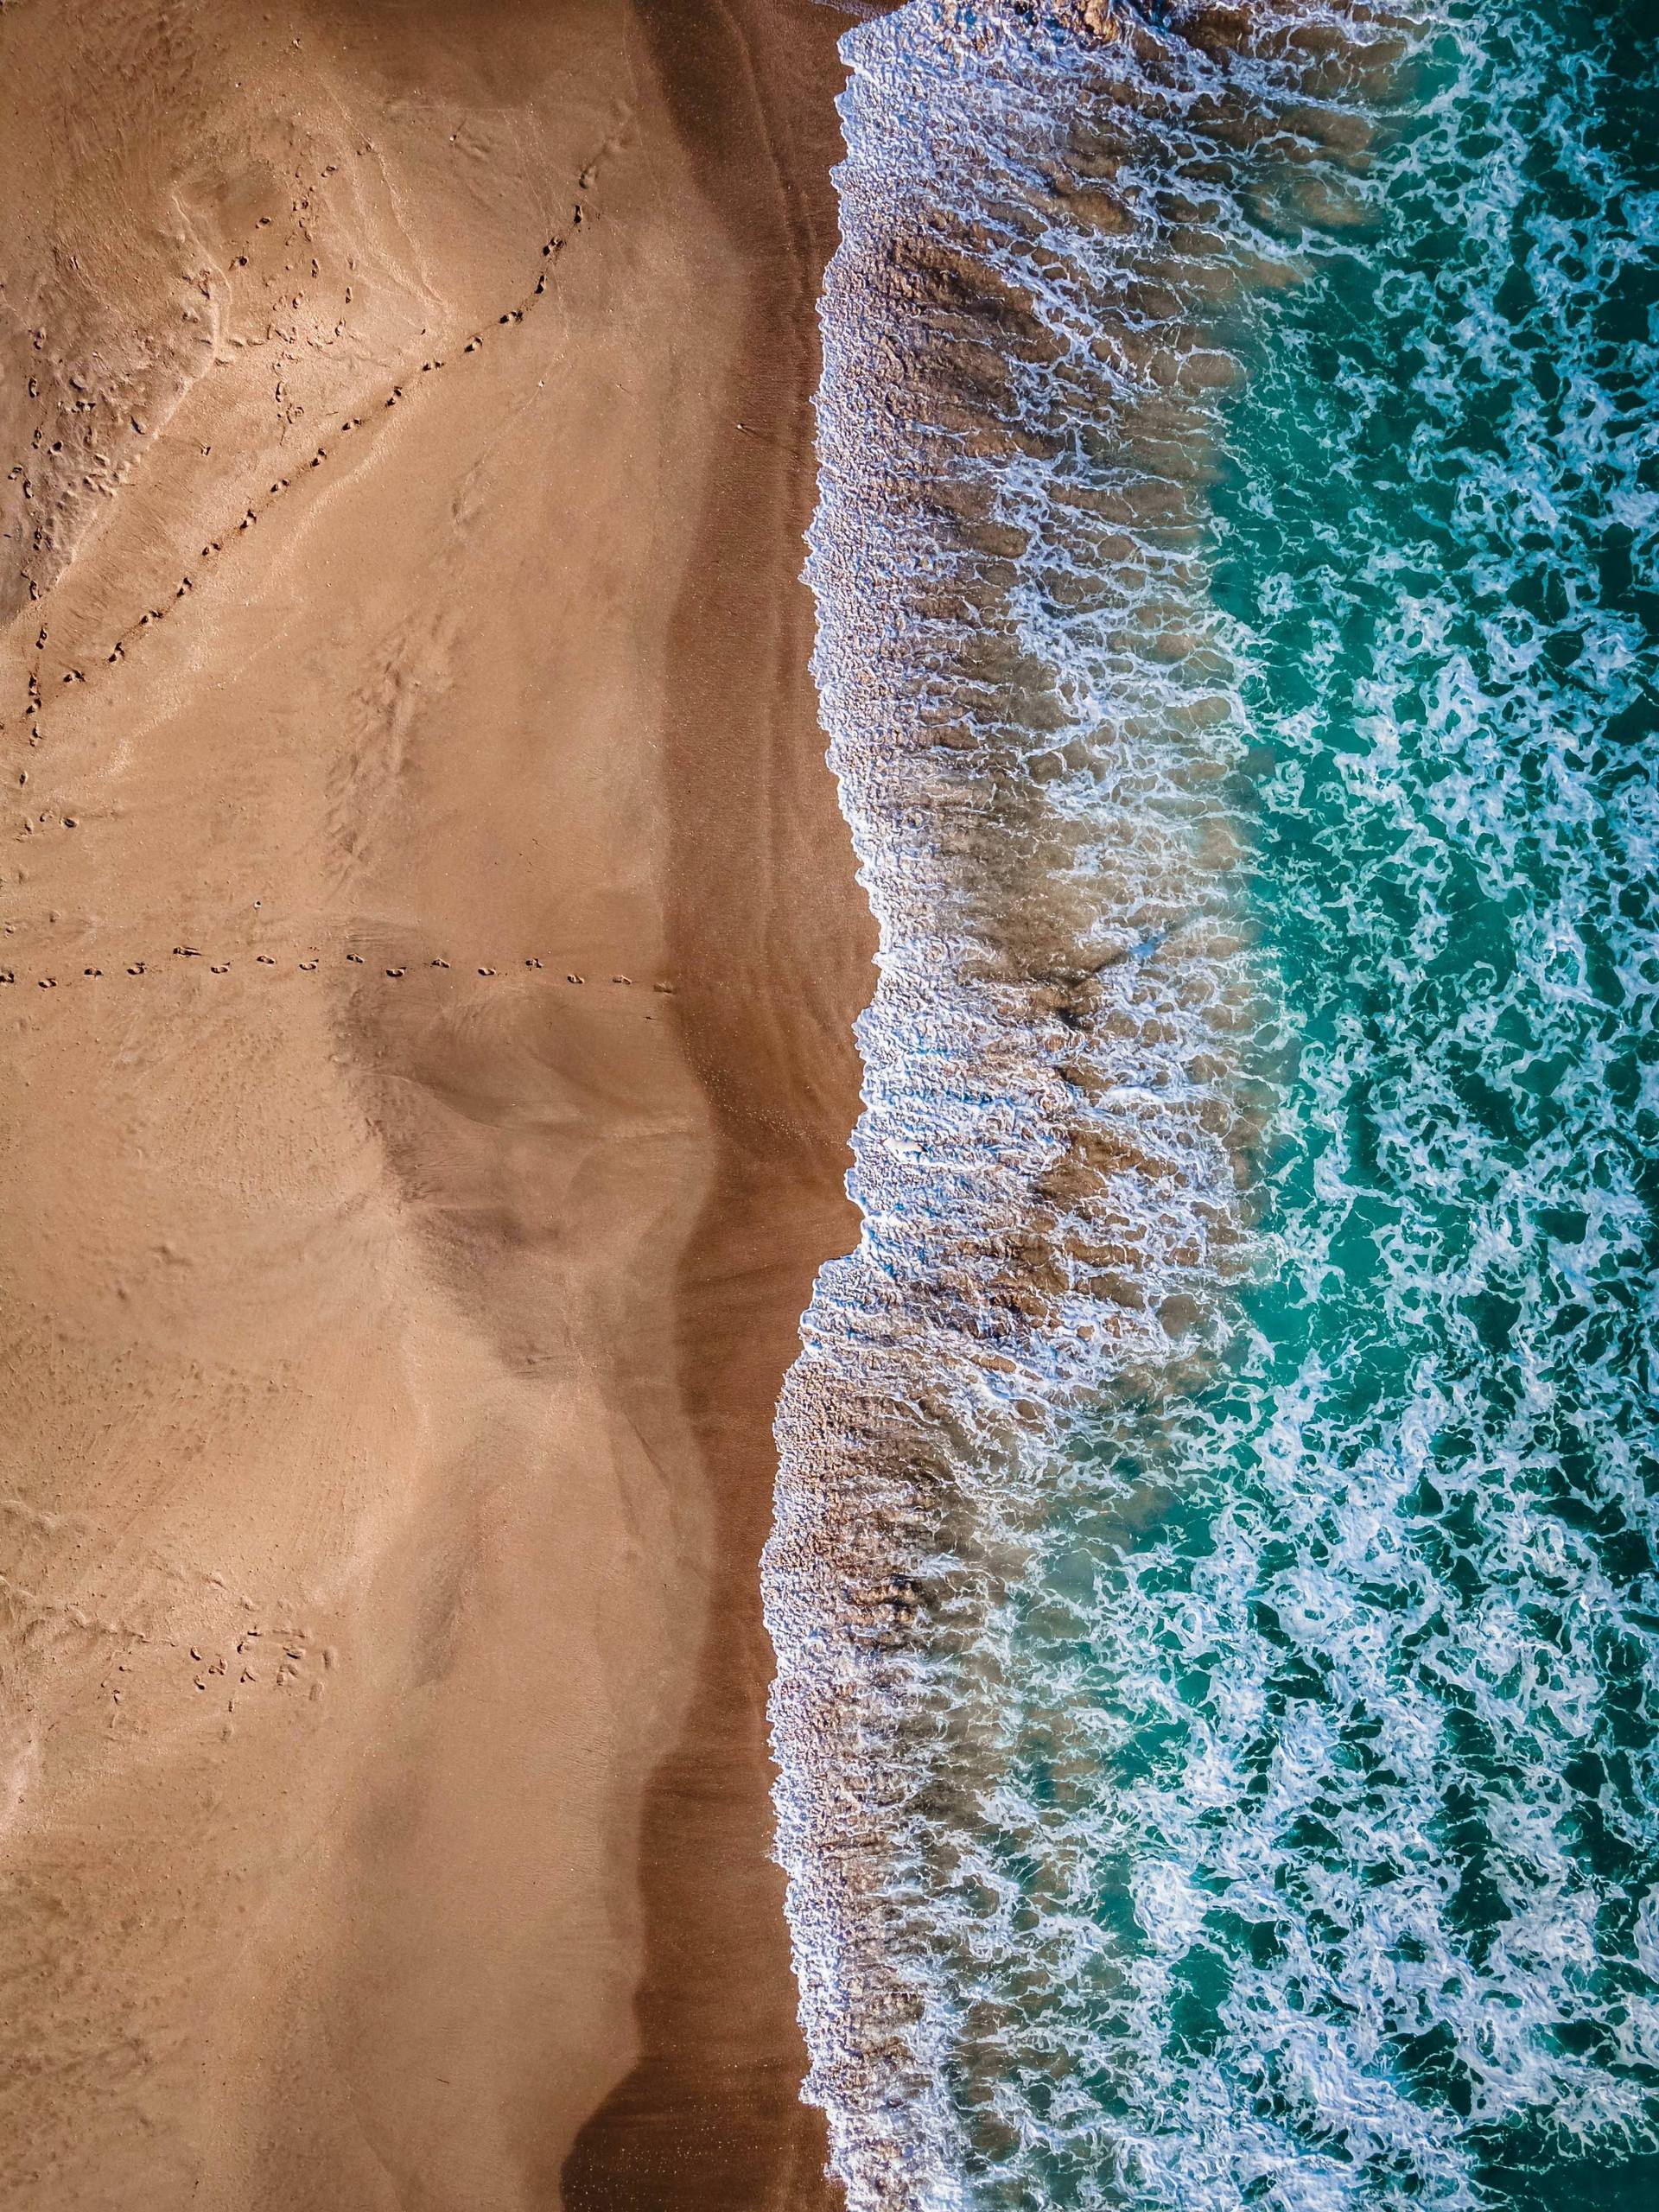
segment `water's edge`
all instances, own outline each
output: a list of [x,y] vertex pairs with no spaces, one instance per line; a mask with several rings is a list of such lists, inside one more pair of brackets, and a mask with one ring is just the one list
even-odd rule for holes
[[[777,1516],[762,1574],[779,1672],[772,1701],[779,1834],[812,2072],[852,2206],[957,2202],[963,2149],[943,2079],[954,1995],[933,1961],[906,1954],[898,1913],[952,1766],[995,1760],[995,1684],[942,1683],[941,1662],[974,1640],[961,1569],[994,1585],[1007,1526],[1106,1371],[1147,1379],[1200,1357],[1214,1291],[1249,1255],[1240,1185],[1263,1088],[1237,1041],[1264,1026],[1258,985],[1230,901],[1238,718],[1233,668],[1205,599],[1196,556],[1217,403],[1237,373],[1212,327],[1241,287],[1291,276],[1291,254],[1246,206],[1259,146],[1295,101],[1295,162],[1341,164],[1360,13],[1303,7],[1171,10],[1161,25],[1099,6],[916,4],[849,34],[841,241],[821,297],[820,497],[807,573],[818,607],[817,679],[833,766],[880,938],[879,988],[857,1033],[867,1074],[849,1187],[864,1217],[858,1250],[822,1271],[779,1408]],[[929,1563],[948,1554],[955,1587],[943,1597]],[[1375,32],[1376,67],[1400,41]]]

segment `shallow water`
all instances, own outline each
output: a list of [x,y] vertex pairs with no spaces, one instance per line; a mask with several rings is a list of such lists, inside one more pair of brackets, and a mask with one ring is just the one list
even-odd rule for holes
[[[1659,2190],[1659,1518],[1653,1362],[1659,1149],[1653,543],[1659,523],[1659,29],[1632,10],[1460,0],[1396,40],[1356,10],[1152,10],[1109,50],[1070,14],[918,4],[853,35],[842,251],[826,296],[823,505],[813,542],[825,720],[884,943],[855,1187],[868,1220],[861,1253],[823,1278],[779,1420],[784,1463],[766,1594],[779,1656],[780,1832],[816,2075],[854,2206],[1637,2206]],[[950,283],[893,281],[918,224]],[[973,342],[1015,366],[957,404]]]

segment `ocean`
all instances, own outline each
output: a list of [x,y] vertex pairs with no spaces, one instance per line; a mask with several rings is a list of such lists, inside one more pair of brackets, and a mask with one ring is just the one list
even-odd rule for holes
[[779,1410],[777,1519],[766,1563],[779,1823],[811,2075],[853,2208],[1630,2209],[1659,2201],[1659,1481],[1654,1369],[1659,1185],[1659,10],[1554,1],[1107,7],[1093,0],[915,0],[848,35],[841,241],[821,302],[820,504],[810,539],[823,719],[881,943],[853,1179],[861,1242],[820,1275]]

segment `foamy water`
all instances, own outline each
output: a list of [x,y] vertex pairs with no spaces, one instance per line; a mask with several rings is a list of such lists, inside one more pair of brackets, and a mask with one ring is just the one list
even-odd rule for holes
[[1636,2202],[1659,2143],[1659,1642],[1651,1359],[1656,1139],[1652,537],[1655,532],[1653,43],[1592,12],[1468,3],[1407,23],[1358,10],[914,5],[849,35],[842,246],[826,281],[815,588],[824,721],[883,944],[854,1180],[865,1234],[820,1280],[778,1420],[782,1457],[766,1596],[778,1657],[779,1830],[817,2098],[853,2207]]

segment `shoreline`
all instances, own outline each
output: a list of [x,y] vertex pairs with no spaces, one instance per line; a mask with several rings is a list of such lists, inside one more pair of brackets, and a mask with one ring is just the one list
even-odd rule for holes
[[[721,992],[688,992],[680,1003],[688,1052],[713,1104],[720,1166],[677,1280],[683,1397],[715,1487],[717,1524],[709,1620],[688,1726],[652,1781],[645,1808],[644,2048],[639,2065],[584,2126],[564,2173],[569,2206],[829,2208],[839,2204],[822,2113],[800,2101],[806,2062],[773,1839],[765,1697],[775,1662],[761,1616],[760,1554],[772,1525],[775,1408],[819,1264],[856,1237],[856,1216],[842,1185],[861,1072],[850,1027],[873,983],[874,925],[852,877],[851,838],[836,803],[809,666],[815,617],[801,571],[817,486],[811,407],[818,372],[817,292],[837,220],[829,170],[842,151],[836,113],[841,13],[735,0],[714,27],[671,5],[645,5],[641,21],[700,184],[754,269],[744,354],[733,380],[732,412],[744,431],[709,504],[675,622],[676,649],[692,702],[671,744],[675,773],[697,798],[676,814],[671,941],[687,976],[728,971]],[[701,723],[752,700],[749,734],[708,779]],[[762,873],[766,891],[733,915],[715,887]],[[826,949],[819,920],[850,888],[859,909]],[[786,584],[766,546],[792,549]],[[757,1034],[753,1006],[775,1009]]]

